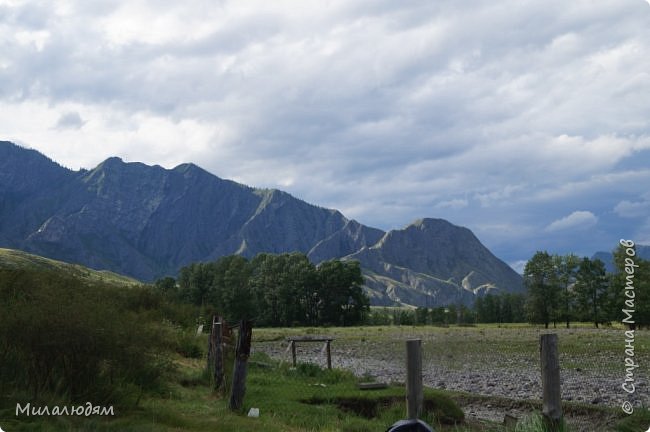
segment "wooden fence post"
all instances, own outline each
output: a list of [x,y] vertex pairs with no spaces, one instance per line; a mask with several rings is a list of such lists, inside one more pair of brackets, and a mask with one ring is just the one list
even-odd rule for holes
[[557,334],[542,334],[540,340],[540,353],[542,380],[543,406],[542,412],[545,421],[552,432],[559,431],[562,421],[561,393],[559,356],[558,347],[558,339]]
[[297,363],[296,352],[296,346],[295,341],[292,340],[291,343],[292,359],[292,363],[293,367],[296,367]]
[[216,315],[213,315],[212,319],[212,323],[210,329],[210,333],[208,338],[208,342],[207,365],[207,371],[211,371],[213,367],[214,353],[214,342],[213,338],[214,332],[214,324],[216,319]]
[[242,408],[246,388],[247,362],[250,352],[252,332],[252,321],[242,320],[239,327],[239,332],[236,351],[231,394],[229,407],[231,411],[236,411]]
[[224,374],[224,370],[223,365],[224,361],[223,354],[223,350],[222,323],[220,319],[219,322],[215,322],[213,325],[213,331],[215,335],[214,340],[214,349],[213,347],[214,355],[213,354],[214,362],[214,368],[213,372],[214,382],[214,389],[219,390],[223,384]]
[[328,369],[332,369],[331,356],[331,352],[330,345],[331,341],[329,340],[327,340],[326,345],[327,363],[327,365]]
[[406,391],[407,419],[417,419],[420,415],[422,411],[423,401],[422,368],[421,349],[421,339],[410,339],[406,341],[406,362],[407,370]]

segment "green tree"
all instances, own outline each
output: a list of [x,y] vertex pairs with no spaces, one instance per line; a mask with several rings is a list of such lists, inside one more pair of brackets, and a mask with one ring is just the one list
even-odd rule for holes
[[511,293],[505,293],[501,295],[503,322],[514,323],[524,322],[526,318],[525,304],[526,300],[525,296],[521,294]]
[[[633,323],[627,323],[631,329],[650,326],[650,261],[644,260],[636,256],[636,248],[633,244],[628,247],[620,245],[614,252],[614,260],[617,272],[610,276],[610,289],[608,295],[608,311],[610,319],[621,322],[624,318],[630,319],[627,314],[631,314]],[[624,310],[629,311],[624,314]]]
[[179,297],[183,300],[198,306],[204,305],[207,301],[211,293],[214,276],[214,263],[194,263],[185,267],[180,270],[178,279],[179,289]]
[[415,320],[417,325],[424,325],[428,324],[429,313],[429,309],[425,307],[417,307],[415,311]]
[[606,307],[607,291],[607,278],[604,263],[597,259],[593,261],[585,257],[580,263],[576,277],[575,289],[577,302],[579,306],[581,317],[590,319],[598,329],[599,323],[604,321],[605,316],[602,310]]
[[570,328],[570,322],[573,317],[573,312],[575,300],[575,295],[571,288],[575,282],[577,269],[580,263],[578,256],[574,254],[568,254],[563,256],[559,255],[552,256],[554,266],[557,273],[558,282],[561,289],[559,301],[561,310],[560,314],[560,318],[566,322],[566,328]]
[[524,283],[528,291],[528,296],[527,309],[529,321],[533,323],[541,323],[547,328],[556,315],[560,296],[560,287],[554,266],[552,257],[545,251],[538,251],[526,264],[524,272]]
[[436,307],[438,308],[433,308],[431,311],[431,317],[432,323],[437,324],[447,324],[448,317],[447,316],[449,312],[447,308],[445,307]]
[[253,258],[252,263],[252,268],[250,285],[258,308],[258,323],[261,325],[280,326],[282,322],[281,303],[281,264],[276,255],[262,253]]
[[282,326],[301,325],[318,325],[318,278],[316,269],[304,254],[293,253],[280,255],[262,254],[255,257],[252,262],[251,288],[257,303],[258,319],[264,325]]
[[237,322],[244,319],[251,319],[256,317],[256,305],[252,296],[249,284],[251,272],[251,267],[247,259],[241,256],[235,255],[220,259],[217,263],[218,267],[224,270],[216,272],[214,287],[218,287],[218,291],[222,296],[221,302],[226,319],[230,321]]
[[330,260],[320,264],[317,269],[319,281],[319,302],[320,322],[324,324],[341,325],[353,325],[363,322],[365,316],[369,309],[369,299],[362,290],[363,279],[359,262],[351,261]]

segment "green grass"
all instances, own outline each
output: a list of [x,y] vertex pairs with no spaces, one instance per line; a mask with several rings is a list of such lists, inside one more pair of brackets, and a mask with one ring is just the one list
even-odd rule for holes
[[17,250],[0,248],[0,268],[9,269],[27,269],[38,270],[59,271],[63,274],[81,279],[90,282],[102,282],[115,285],[125,286],[142,284],[140,282],[132,278],[107,271],[103,271],[93,270],[83,266],[75,264],[71,264],[31,254]]
[[633,414],[627,417],[617,425],[617,432],[646,432],[650,425],[650,409],[646,408],[644,409],[636,409]]
[[[250,363],[244,409],[239,413],[229,412],[227,395],[213,393],[210,389],[203,369],[205,362],[201,359],[178,358],[179,372],[160,395],[143,399],[138,407],[116,412],[115,418],[55,417],[15,417],[12,406],[0,412],[0,425],[8,431],[66,431],[73,430],[114,432],[119,431],[224,431],[268,432],[299,431],[344,432],[383,431],[391,424],[404,416],[404,388],[394,387],[377,391],[361,391],[356,388],[357,379],[349,373],[341,370],[323,370],[313,365],[301,364],[296,369],[278,365],[262,354],[254,354]],[[436,391],[426,390],[424,419],[433,422],[443,421],[447,424],[462,421],[462,412],[448,396]],[[260,408],[260,418],[248,418],[245,414],[251,406]],[[366,418],[363,407],[375,406],[375,418]]]
[[[382,431],[405,415],[404,397],[405,388],[394,385],[382,390],[362,391],[357,389],[358,378],[343,370],[324,370],[312,364],[299,364],[296,369],[285,363],[277,363],[258,351],[250,359],[246,395],[242,412],[232,413],[228,408],[228,396],[211,392],[204,368],[206,359],[175,356],[177,369],[157,395],[145,396],[137,406],[118,410],[114,418],[86,417],[14,417],[15,404],[5,400],[1,405],[5,407],[0,413],[0,426],[6,431],[92,431],[113,432],[122,431],[145,432],[154,431],[269,432],[366,432]],[[521,420],[516,428],[508,429],[499,424],[484,422],[462,422],[462,413],[452,400],[459,399],[458,393],[425,389],[425,411],[422,418],[441,432],[543,432],[539,415],[533,414]],[[319,329],[304,328],[300,329],[254,329],[254,344],[260,341],[280,341],[289,335],[314,334],[327,334],[337,337],[336,343],[401,339],[403,332],[419,330],[421,335],[435,336],[444,335],[447,329],[341,328]],[[639,432],[641,426],[648,422],[648,413],[641,411],[634,416],[624,419],[616,430],[620,432]],[[247,418],[246,413],[250,407],[260,408],[260,418]],[[453,331],[476,332],[481,329],[463,328]],[[198,346],[205,346],[205,336],[198,340]],[[486,404],[495,400],[487,397]],[[27,399],[17,399],[24,403]]]
[[[515,368],[524,367],[537,369],[539,365],[539,337],[545,333],[558,333],[560,358],[563,369],[579,369],[586,372],[620,374],[624,343],[623,328],[596,329],[582,323],[573,325],[570,329],[562,327],[548,329],[524,324],[510,324],[504,325],[482,324],[475,327],[397,326],[352,327],[344,328],[310,328],[254,329],[254,341],[260,344],[277,344],[287,337],[317,334],[335,337],[332,347],[342,351],[351,351],[376,358],[393,358],[402,363],[405,354],[404,341],[409,338],[418,338],[422,339],[423,361],[441,365],[451,369],[484,368]],[[638,331],[635,340],[636,355],[643,364],[650,364],[650,333]]]

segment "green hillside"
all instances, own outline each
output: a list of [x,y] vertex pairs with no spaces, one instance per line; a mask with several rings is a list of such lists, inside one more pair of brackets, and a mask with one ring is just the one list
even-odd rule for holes
[[0,248],[0,269],[28,269],[46,271],[60,271],[72,277],[90,282],[102,282],[117,285],[139,285],[141,282],[135,279],[108,271],[103,271],[95,270],[76,264],[72,264],[46,258],[17,250]]

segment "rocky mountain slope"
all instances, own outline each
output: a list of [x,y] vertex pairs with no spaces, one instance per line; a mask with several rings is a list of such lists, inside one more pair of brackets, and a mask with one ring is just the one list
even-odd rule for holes
[[506,264],[497,258],[480,242],[469,229],[456,226],[442,219],[421,219],[401,230],[394,230],[387,233],[373,246],[364,248],[345,258],[359,260],[366,275],[366,283],[373,291],[375,303],[388,304],[398,302],[409,304],[428,305],[458,303],[471,303],[475,295],[481,295],[499,290],[515,291],[522,285],[522,278]]
[[170,169],[138,163],[126,163],[118,158],[110,158],[91,170],[72,171],[60,166],[38,152],[0,141],[0,247],[18,249],[61,260],[113,271],[147,281],[166,275],[174,275],[183,266],[192,262],[212,260],[224,255],[239,254],[249,257],[261,252],[279,253],[296,251],[305,253],[316,263],[333,258],[359,259],[367,279],[367,287],[375,304],[439,305],[454,301],[471,302],[475,295],[491,290],[519,291],[522,286],[521,277],[487,250],[470,231],[441,220],[423,219],[404,229],[386,233],[346,218],[338,211],[311,205],[279,190],[256,189],[217,177],[190,163]]

